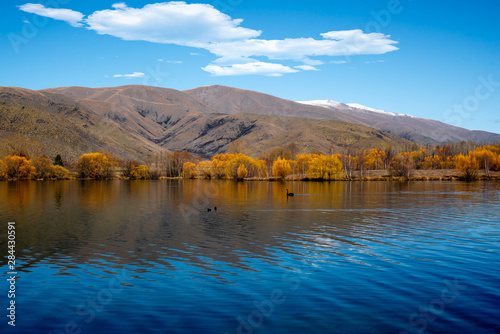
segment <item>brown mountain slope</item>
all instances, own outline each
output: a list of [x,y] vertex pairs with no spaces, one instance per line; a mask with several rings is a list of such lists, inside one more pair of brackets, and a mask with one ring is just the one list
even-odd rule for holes
[[[6,117],[0,128],[3,133],[23,133],[42,140],[56,150],[67,147],[77,155],[87,151],[107,149],[123,156],[144,158],[144,154],[164,148],[175,150],[185,149],[206,156],[224,152],[232,141],[239,139],[247,143],[251,155],[257,155],[260,151],[294,142],[305,151],[318,150],[326,152],[333,147],[352,147],[361,148],[395,146],[408,142],[403,139],[368,127],[340,121],[311,119],[295,117],[271,116],[243,113],[227,115],[219,114],[188,94],[170,89],[141,86],[118,87],[93,89],[80,87],[59,88],[36,91],[12,88],[0,88],[0,100],[5,104],[0,110]],[[276,110],[289,103],[294,107],[299,104],[282,100]],[[322,112],[331,113],[328,109],[313,107],[307,110],[318,109]],[[19,112],[27,108],[30,112]],[[16,114],[23,115],[21,120]]]
[[68,158],[75,157],[87,152],[96,151],[108,151],[123,157],[132,157],[145,158],[148,154],[161,150],[159,146],[134,133],[126,132],[114,121],[99,115],[83,107],[74,100],[64,95],[50,94],[18,88],[0,87],[0,138],[15,134],[22,134],[31,139],[40,141],[44,146],[46,154],[52,155],[61,154]]
[[494,142],[500,140],[500,135],[482,131],[472,131],[433,120],[403,115],[394,116],[351,107],[342,103],[332,106],[327,104],[323,105],[312,105],[285,100],[269,95],[257,92],[216,85],[201,87],[184,91],[212,109],[224,114],[245,113],[313,118],[320,119],[341,120],[353,123],[369,126],[373,128],[391,133],[418,143],[435,143],[451,141],[474,140],[481,142]]
[[216,112],[224,114],[242,114],[246,113],[273,116],[280,116],[338,120],[357,124],[368,125],[360,120],[345,113],[339,112],[325,108],[307,105],[275,97],[267,94],[223,86],[215,85],[201,87],[184,91],[187,94],[195,98]]
[[313,119],[294,117],[270,116],[247,114],[234,114],[232,115],[199,115],[191,118],[187,117],[165,131],[159,144],[172,150],[186,149],[202,155],[212,155],[226,151],[229,144],[235,140],[241,140],[248,149],[248,154],[255,155],[261,151],[294,143],[299,147],[299,151],[308,152],[318,150],[326,153],[333,149],[337,152],[342,152],[344,148],[348,147],[360,149],[379,147],[407,145],[411,142],[394,135],[360,125],[330,120],[320,121]]

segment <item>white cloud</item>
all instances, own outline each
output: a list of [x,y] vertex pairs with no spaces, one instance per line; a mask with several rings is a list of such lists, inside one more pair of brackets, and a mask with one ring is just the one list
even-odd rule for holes
[[[320,34],[322,38],[289,38],[274,40],[257,39],[262,31],[241,27],[242,19],[234,19],[208,4],[188,4],[182,1],[148,4],[141,8],[131,8],[122,2],[113,4],[111,9],[95,11],[86,18],[81,13],[67,9],[59,9],[47,8],[39,4],[26,4],[19,7],[21,10],[56,19],[65,21],[74,26],[83,26],[102,35],[106,34],[126,40],[146,41],[156,43],[181,45],[207,50],[218,58],[202,69],[216,75],[260,74],[265,75],[279,75],[297,72],[301,70],[319,70],[315,67],[325,64],[323,60],[313,59],[317,57],[332,57],[362,55],[378,55],[397,50],[397,41],[391,40],[389,35],[378,33],[365,33],[361,30],[333,31]],[[297,61],[301,63],[293,68],[276,63],[277,60]],[[180,61],[157,60],[161,62],[180,63]],[[266,58],[275,62],[266,62],[261,58]],[[345,61],[334,61],[333,63],[345,63]],[[190,55],[201,55],[193,51]]]
[[89,29],[93,30],[100,34],[105,34],[128,40],[137,40],[157,43],[172,44],[199,47],[209,43],[253,38],[260,35],[261,31],[240,27],[241,19],[233,19],[229,16],[219,11],[209,4],[188,4],[180,1],[161,3],[149,4],[141,8],[131,8],[122,3],[113,5],[114,10],[102,10],[92,13],[85,21]]
[[308,65],[297,65],[299,66],[294,66],[294,68],[299,69],[305,71],[318,71],[318,69],[312,66]]
[[348,62],[344,60],[333,60],[328,63],[335,64],[344,64]]
[[373,61],[365,61],[365,64],[382,63],[384,62],[384,60],[375,60]]
[[279,76],[286,73],[295,73],[299,71],[283,65],[281,64],[261,62],[249,62],[251,63],[239,64],[234,64],[226,66],[222,66],[211,64],[206,66],[201,69],[208,72],[215,76],[224,76],[247,75],[256,75]]
[[180,64],[183,62],[181,61],[174,61],[161,59],[157,59],[158,62],[168,63],[175,64]]
[[311,38],[301,38],[278,40],[273,40],[251,39],[236,41],[215,43],[208,45],[205,48],[219,57],[218,62],[231,62],[240,59],[261,56],[277,60],[284,60],[311,61],[310,56],[344,56],[378,54],[382,54],[399,49],[394,45],[398,42],[389,39],[390,36],[379,33],[364,33],[360,30],[352,30],[348,31],[334,31],[321,34],[325,39],[319,40]]
[[116,74],[112,76],[115,78],[125,78],[129,79],[134,78],[141,78],[145,77],[145,73],[139,72],[134,72],[131,74]]
[[27,3],[23,5],[19,6],[19,9],[25,12],[31,13],[50,18],[64,21],[71,25],[75,27],[81,27],[84,15],[82,13],[68,9],[52,8],[47,8],[40,4]]

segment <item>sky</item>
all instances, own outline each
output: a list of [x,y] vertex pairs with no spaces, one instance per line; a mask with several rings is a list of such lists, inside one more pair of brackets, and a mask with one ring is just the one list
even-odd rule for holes
[[357,103],[378,109],[432,119],[473,130],[481,130],[500,133],[500,24],[500,1],[436,1],[412,0],[360,1],[356,0],[302,1],[221,0],[160,2],[146,1],[45,0],[38,2],[11,0],[0,3],[0,85],[36,89],[70,86],[107,87],[134,84],[157,86],[182,90],[217,84],[262,92],[286,99],[300,101],[329,99],[346,103]]

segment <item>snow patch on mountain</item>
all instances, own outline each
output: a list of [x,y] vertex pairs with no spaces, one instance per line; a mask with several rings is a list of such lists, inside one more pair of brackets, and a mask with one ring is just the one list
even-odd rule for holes
[[348,111],[354,109],[359,111],[360,110],[364,111],[377,113],[392,116],[398,116],[415,117],[410,115],[404,114],[399,114],[394,112],[390,112],[383,110],[376,109],[359,104],[355,103],[346,103],[346,104],[328,99],[329,100],[322,100],[300,101],[296,101],[296,102],[304,104],[317,106],[332,109],[339,109],[342,111]]

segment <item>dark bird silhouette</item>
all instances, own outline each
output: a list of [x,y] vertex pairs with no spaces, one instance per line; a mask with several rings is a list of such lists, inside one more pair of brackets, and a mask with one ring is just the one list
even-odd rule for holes
[[217,207],[215,205],[214,210],[215,211],[217,211]]
[[209,208],[207,208],[207,212],[210,212],[212,210]]
[[286,195],[289,196],[294,196],[294,193],[289,192],[291,193],[289,193],[288,189],[286,189],[287,193]]

